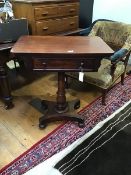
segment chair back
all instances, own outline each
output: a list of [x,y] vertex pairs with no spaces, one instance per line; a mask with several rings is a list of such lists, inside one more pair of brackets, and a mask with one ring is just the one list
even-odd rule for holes
[[125,48],[129,50],[131,49],[131,24],[126,24],[121,22],[109,21],[97,21],[94,25],[89,35],[90,36],[98,36],[102,38],[114,51],[116,51],[124,47]]

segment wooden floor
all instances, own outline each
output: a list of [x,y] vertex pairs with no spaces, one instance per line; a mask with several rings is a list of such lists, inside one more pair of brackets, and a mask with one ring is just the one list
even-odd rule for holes
[[[12,93],[15,106],[12,110],[4,110],[2,101],[0,101],[0,169],[12,161],[28,149],[34,144],[38,141],[44,137],[62,123],[60,122],[52,123],[47,126],[44,130],[40,130],[38,126],[38,120],[42,113],[40,113],[28,103],[34,98],[39,97],[42,99],[55,100],[56,96],[57,86],[57,74],[53,73],[43,73],[42,75],[38,74],[38,75],[32,73],[31,79],[29,83],[23,76],[13,73],[10,77],[12,86],[13,91]],[[80,109],[87,105],[100,95],[100,91],[91,86],[79,82],[74,80],[70,88],[66,90],[66,94],[67,100],[75,99],[76,97],[81,99],[81,105]],[[28,74],[24,77],[28,78]]]

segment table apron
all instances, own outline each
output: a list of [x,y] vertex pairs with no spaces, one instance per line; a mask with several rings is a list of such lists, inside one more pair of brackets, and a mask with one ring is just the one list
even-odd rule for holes
[[32,70],[39,71],[45,71],[43,70],[48,71],[97,71],[100,65],[101,59],[92,58],[90,59],[48,59],[36,58],[38,59],[33,58],[32,61]]

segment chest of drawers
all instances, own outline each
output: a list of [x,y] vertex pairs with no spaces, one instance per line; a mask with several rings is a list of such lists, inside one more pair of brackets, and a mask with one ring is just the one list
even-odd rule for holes
[[16,18],[20,18],[22,17],[27,18],[29,25],[29,30],[31,34],[36,35],[51,35],[70,31],[77,30],[79,26],[79,0],[75,0],[71,1],[67,0],[64,1],[64,0],[38,0],[13,0],[12,2],[14,14]]

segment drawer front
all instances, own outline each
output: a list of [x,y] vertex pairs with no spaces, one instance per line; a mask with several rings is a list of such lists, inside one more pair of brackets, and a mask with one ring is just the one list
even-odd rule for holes
[[79,71],[77,72],[84,71],[97,71],[99,66],[100,66],[100,59],[94,59],[96,58],[88,59],[84,60],[80,59],[77,60],[73,58],[68,59],[64,58],[66,59],[43,59],[39,58],[37,59],[33,59],[33,70],[54,71],[60,70],[71,71]]
[[57,16],[57,10],[58,12],[57,6],[46,6],[44,7],[39,7],[34,9],[34,14],[35,12],[34,17],[35,15],[35,20],[39,20],[44,19],[55,17]]
[[62,4],[49,6],[37,7],[34,8],[34,12],[35,20],[38,20],[45,19],[58,17],[69,16],[75,16],[79,14],[79,3],[70,4],[66,3],[68,4]]
[[58,7],[58,16],[75,16],[79,14],[79,5],[77,2],[76,4],[72,4],[62,5]]
[[78,28],[79,23],[78,16],[74,16],[74,17],[65,18],[55,19],[45,20],[41,21],[37,21],[36,24],[36,34],[39,35],[45,35],[57,33],[63,32],[71,30],[74,30]]

